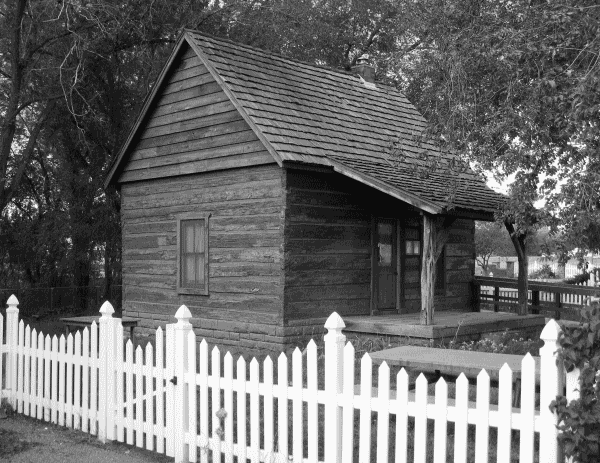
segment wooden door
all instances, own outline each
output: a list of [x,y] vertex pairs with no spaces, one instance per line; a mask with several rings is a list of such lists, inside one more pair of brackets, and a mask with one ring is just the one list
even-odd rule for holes
[[397,290],[398,270],[397,247],[397,227],[396,220],[392,219],[376,219],[374,230],[375,234],[373,254],[374,256],[374,309],[380,311],[397,310]]

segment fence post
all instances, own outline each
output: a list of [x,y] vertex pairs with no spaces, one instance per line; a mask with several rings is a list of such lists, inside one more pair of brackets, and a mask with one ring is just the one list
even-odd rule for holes
[[472,281],[471,286],[471,292],[472,312],[481,312],[481,286],[477,281]]
[[540,296],[540,291],[538,290],[532,290],[532,308],[531,313],[536,315],[539,314]]
[[[174,359],[174,406],[173,413],[176,418],[173,421],[173,431],[174,453],[174,458],[176,463],[185,462],[189,462],[189,445],[186,441],[185,435],[188,431],[189,413],[196,413],[196,410],[189,411],[189,395],[187,377],[188,353],[188,335],[192,330],[192,326],[189,321],[192,317],[188,308],[183,304],[178,310],[175,315],[178,321],[173,327],[175,342],[175,351],[172,355]],[[197,430],[193,430],[194,436]],[[172,354],[167,352],[167,356]],[[217,411],[213,410],[213,415]]]
[[325,327],[329,332],[324,336],[325,352],[325,394],[327,398],[325,406],[325,461],[329,463],[340,463],[342,454],[342,411],[337,402],[339,394],[343,391],[343,353],[346,337],[342,332],[345,324],[337,312],[333,312],[326,321]]
[[556,463],[563,461],[562,449],[559,445],[558,436],[558,415],[550,410],[549,405],[557,396],[563,394],[564,368],[561,362],[557,362],[557,352],[559,348],[558,339],[561,332],[561,328],[556,321],[552,319],[547,323],[540,336],[544,342],[544,346],[540,350],[540,420],[541,424],[540,435],[540,452],[539,461],[546,463]]
[[19,311],[18,306],[19,302],[16,296],[12,294],[7,301],[6,318],[6,343],[8,350],[6,360],[6,389],[10,391],[8,396],[11,406],[15,409],[17,402],[17,397],[16,393],[17,387],[17,357],[18,335],[18,317]]
[[115,384],[116,380],[115,369],[116,342],[122,342],[122,339],[117,339],[116,334],[117,330],[117,326],[121,319],[111,317],[115,310],[109,301],[105,301],[101,307],[100,312],[102,315],[99,321],[99,389],[98,412],[98,439],[103,442],[115,440]]
[[499,310],[499,305],[498,303],[500,299],[500,288],[499,286],[495,286],[494,289],[494,312],[498,312]]

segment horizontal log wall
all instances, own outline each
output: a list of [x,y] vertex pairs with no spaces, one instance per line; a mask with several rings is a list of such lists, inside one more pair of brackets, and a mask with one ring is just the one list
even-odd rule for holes
[[[196,334],[210,342],[242,348],[278,348],[282,343],[283,337],[281,332],[283,300],[282,277],[283,204],[282,171],[276,164],[122,184],[123,257],[124,312],[126,316],[140,317],[145,331],[175,321],[172,315],[182,303],[191,309]],[[177,218],[189,214],[211,214],[209,221],[209,296],[179,295],[176,290],[177,264]]]
[[475,263],[475,245],[474,241],[475,231],[475,221],[468,219],[458,219],[453,223],[445,250],[445,278],[443,294],[435,297],[435,310],[468,310],[470,306],[471,285],[474,277]]
[[[370,301],[371,246],[370,235],[371,214],[367,206],[368,196],[364,196],[365,191],[359,183],[336,174],[290,169],[286,169],[285,264],[285,325],[300,319],[315,319],[315,329],[322,330],[318,325],[321,317],[326,317],[334,310],[341,315],[368,314]],[[293,333],[297,335],[308,335],[312,328],[304,328],[304,332]]]
[[[320,331],[319,325],[333,310],[345,316],[370,314],[371,290],[371,217],[398,218],[402,227],[421,229],[421,218],[416,210],[404,203],[338,174],[287,169],[286,184],[285,275],[284,305],[286,327],[295,325],[302,320],[302,329],[294,328],[294,336],[305,336],[313,330]],[[437,290],[436,310],[464,310],[470,301],[470,285],[474,270],[474,221],[461,219],[454,222],[445,253],[445,271],[443,290]],[[403,267],[403,311],[420,311],[420,256],[405,257]]]

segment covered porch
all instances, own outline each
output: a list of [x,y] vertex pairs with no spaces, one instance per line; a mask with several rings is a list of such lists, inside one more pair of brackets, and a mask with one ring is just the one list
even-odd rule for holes
[[344,317],[345,327],[344,332],[350,336],[381,336],[390,337],[392,341],[402,343],[402,338],[409,338],[412,342],[437,345],[442,343],[446,343],[454,339],[461,341],[471,339],[477,339],[484,334],[509,330],[522,330],[534,336],[544,328],[546,322],[544,315],[529,315],[521,316],[513,313],[486,311],[476,312],[454,311],[441,311],[436,312],[434,325],[421,324],[420,313],[353,316]]

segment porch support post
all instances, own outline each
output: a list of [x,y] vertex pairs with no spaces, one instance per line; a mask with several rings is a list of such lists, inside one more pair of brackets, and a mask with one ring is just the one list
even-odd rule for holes
[[456,219],[455,217],[450,217],[434,216],[427,213],[423,213],[423,238],[422,255],[421,278],[421,310],[420,323],[423,325],[434,325],[434,303],[435,291],[436,265],[437,261],[440,256],[444,246],[448,240],[450,228]]

